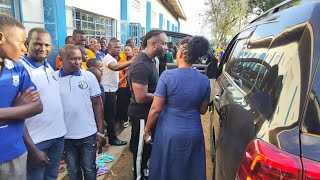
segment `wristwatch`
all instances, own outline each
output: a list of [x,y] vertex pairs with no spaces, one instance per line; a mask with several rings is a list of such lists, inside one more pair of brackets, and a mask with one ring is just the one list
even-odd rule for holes
[[99,132],[97,132],[97,135],[105,139],[107,137],[105,135]]

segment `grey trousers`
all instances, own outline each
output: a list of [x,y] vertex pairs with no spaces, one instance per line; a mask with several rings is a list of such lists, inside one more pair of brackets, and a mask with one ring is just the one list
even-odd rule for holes
[[27,156],[27,152],[24,153],[24,154],[16,158],[6,162],[2,163],[0,163],[0,180],[26,180],[27,176],[26,177]]

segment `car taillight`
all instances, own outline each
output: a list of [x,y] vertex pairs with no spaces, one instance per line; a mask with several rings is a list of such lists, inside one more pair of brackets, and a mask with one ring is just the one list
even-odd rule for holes
[[304,179],[302,180],[319,180],[320,178],[320,164],[319,162],[304,158],[302,158],[302,162],[304,169]]
[[274,146],[267,143],[261,140],[254,140],[249,144],[243,157],[238,171],[236,179],[243,180],[260,180],[264,179],[279,180],[297,180],[295,179],[302,180],[302,166],[300,156],[295,155],[279,149]]

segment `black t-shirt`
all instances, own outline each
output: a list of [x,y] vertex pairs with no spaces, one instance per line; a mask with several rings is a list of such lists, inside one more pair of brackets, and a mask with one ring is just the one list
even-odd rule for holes
[[147,118],[151,105],[151,103],[137,103],[135,100],[134,94],[132,88],[132,83],[136,83],[144,85],[148,85],[148,93],[154,93],[156,89],[156,87],[159,77],[157,70],[154,63],[151,58],[150,60],[147,55],[141,52],[135,57],[134,56],[134,60],[129,69],[128,78],[128,83],[130,87],[131,95],[131,100],[129,105],[128,112],[129,117],[140,118]]

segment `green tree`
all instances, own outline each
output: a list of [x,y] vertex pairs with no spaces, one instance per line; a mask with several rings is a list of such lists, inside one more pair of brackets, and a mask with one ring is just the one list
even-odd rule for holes
[[206,0],[205,4],[206,4],[208,8],[206,12],[206,17],[205,22],[207,25],[211,25],[212,34],[216,45],[220,45],[226,42],[227,36],[232,35],[236,31],[238,31],[245,20],[246,15],[248,11],[248,0]]
[[264,12],[275,6],[280,3],[284,1],[285,0],[248,0],[249,12],[250,13],[258,15],[260,15]]

